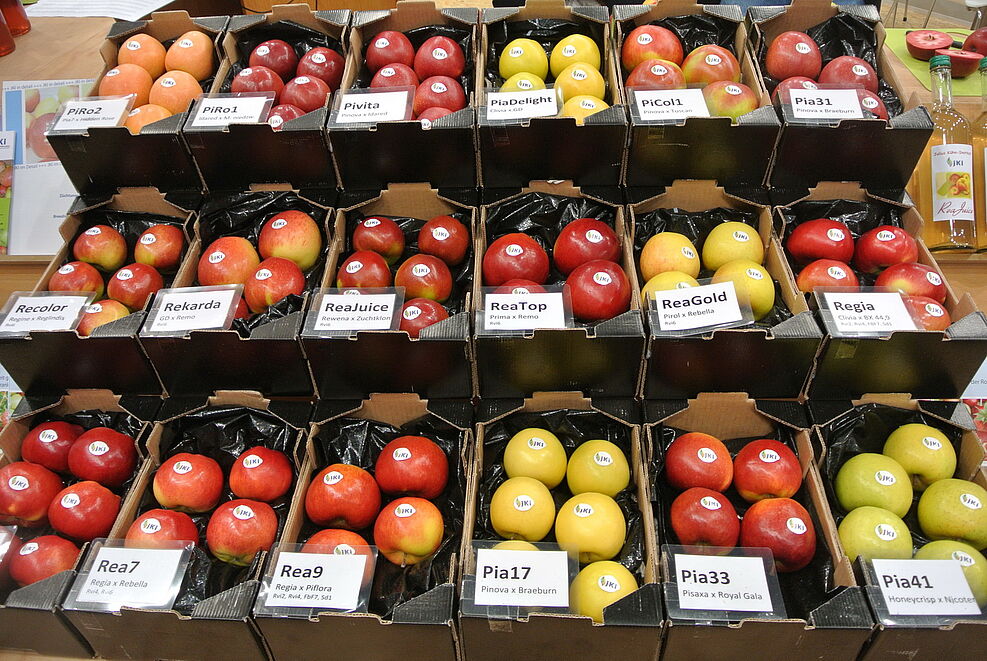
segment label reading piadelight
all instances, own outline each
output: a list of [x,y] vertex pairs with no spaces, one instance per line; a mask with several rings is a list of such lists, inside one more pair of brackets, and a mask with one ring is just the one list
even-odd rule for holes
[[887,292],[827,292],[820,295],[827,313],[823,315],[824,322],[834,336],[882,335],[901,330],[915,330],[916,326],[900,294]]
[[568,554],[564,551],[541,550],[537,551],[478,549],[476,553],[476,574],[475,605],[481,606],[569,607],[569,574]]
[[322,294],[314,311],[317,316],[311,330],[317,333],[364,330],[388,330],[392,328],[396,312],[400,306],[395,293],[362,293],[353,290],[345,293],[330,293]]
[[50,130],[54,132],[79,130],[94,127],[107,127],[120,126],[128,112],[132,103],[131,97],[83,100],[71,100],[66,102],[59,117]]
[[931,156],[932,221],[961,221],[974,222],[973,149],[971,145],[961,144],[932,145],[930,152]]
[[228,328],[232,310],[239,298],[239,287],[219,288],[208,288],[195,287],[163,290],[157,292],[149,319],[142,334],[167,335],[183,335],[192,330],[223,329]]
[[191,122],[191,126],[197,128],[218,128],[225,127],[231,124],[252,123],[259,123],[265,121],[272,101],[268,96],[223,96],[225,97],[203,98],[200,103]]
[[23,295],[15,294],[7,306],[7,312],[0,322],[0,333],[21,334],[33,331],[46,331],[69,330],[75,328],[85,308],[93,298],[93,294],[85,295]]
[[959,616],[982,614],[963,572],[961,560],[887,560],[873,559],[874,578],[891,615]]
[[793,119],[820,121],[863,118],[863,112],[856,89],[792,89],[789,91],[791,106],[791,114]]
[[513,92],[492,92],[487,95],[487,106],[486,111],[488,120],[518,120],[536,117],[544,117],[557,115],[559,111],[557,98],[555,92],[550,89]]
[[709,117],[710,114],[701,89],[679,89],[677,90],[648,90],[634,91],[634,106],[641,121],[665,122],[682,120],[691,117]]
[[381,121],[397,121],[409,119],[408,96],[408,91],[396,91],[392,92],[381,92],[353,94],[346,94],[342,96],[335,122],[340,124],[353,123],[373,123]]
[[279,607],[342,610],[353,610],[357,608],[360,598],[361,586],[366,575],[366,563],[369,556],[362,554],[347,554],[335,553],[329,554],[290,552],[281,551],[267,591],[264,606],[271,608]]
[[76,604],[97,604],[117,610],[122,606],[168,609],[172,606],[181,583],[175,577],[184,572],[188,554],[181,549],[141,549],[103,546],[99,549],[87,575],[79,579],[84,581],[75,597]]
[[535,293],[484,294],[483,331],[490,332],[563,328],[567,328],[563,296],[561,292],[541,292]]
[[694,287],[651,292],[652,319],[661,331],[686,331],[735,323],[744,320],[733,282],[725,282]]
[[759,557],[748,557],[680,554],[675,553],[675,575],[680,607],[685,610],[761,612],[769,612],[773,610],[772,600],[768,585],[763,559]]

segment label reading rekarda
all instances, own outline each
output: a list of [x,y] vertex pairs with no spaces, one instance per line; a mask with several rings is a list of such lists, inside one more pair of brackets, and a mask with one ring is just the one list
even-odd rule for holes
[[691,117],[709,117],[710,114],[701,89],[680,89],[678,90],[635,90],[634,96],[636,109],[642,121],[672,121],[684,119]]
[[119,126],[128,111],[131,100],[129,97],[114,99],[86,100],[71,100],[65,103],[63,111],[55,124],[51,127],[50,131],[66,131],[82,129],[93,127],[106,127]]
[[350,293],[328,294],[322,295],[317,308],[317,317],[313,330],[318,331],[385,330],[391,330],[396,309],[396,293],[367,294],[355,292]]
[[483,606],[569,607],[569,587],[568,556],[566,552],[549,550],[529,551],[478,549],[476,556],[476,580],[475,605]]
[[932,221],[963,221],[974,222],[973,147],[965,144],[932,145],[930,151],[931,155]]
[[9,312],[0,323],[0,333],[12,333],[38,331],[72,330],[91,296],[66,296],[19,296],[10,308]]
[[361,587],[365,574],[367,555],[338,553],[327,554],[292,552],[281,552],[271,578],[264,606],[269,607],[308,608],[354,610],[359,606]]
[[797,119],[820,120],[833,120],[859,118],[863,118],[863,112],[856,89],[795,89],[789,91],[792,116]]
[[372,123],[380,121],[398,121],[409,119],[408,92],[403,90],[391,92],[380,92],[361,94],[345,94],[341,101],[338,113],[335,119],[336,123]]
[[147,327],[150,332],[160,334],[174,333],[183,334],[191,330],[222,329],[226,327],[230,311],[237,293],[235,289],[220,289],[209,291],[202,291],[195,287],[188,290],[180,288],[158,292],[154,309],[155,313]]
[[864,334],[880,335],[900,330],[915,330],[915,324],[899,293],[868,292],[826,292],[824,296],[836,333],[853,335]]
[[175,580],[179,572],[184,573],[186,563],[182,562],[183,551],[179,549],[144,549],[107,547],[100,548],[75,601],[80,602],[102,604],[116,609],[121,606],[170,608],[177,594],[180,582]]
[[680,608],[687,610],[770,612],[773,608],[762,557],[746,557],[675,554],[675,566],[677,589]]
[[515,92],[492,92],[487,95],[487,120],[516,120],[537,117],[544,117],[557,115],[559,111],[557,97],[553,90],[549,89]]
[[483,315],[484,331],[494,331],[526,330],[567,327],[562,294],[558,292],[530,293],[515,292],[508,294],[486,294],[484,300],[485,306]]
[[948,560],[892,560],[874,559],[873,564],[875,579],[891,615],[913,615],[946,616],[979,615],[980,611],[962,569],[962,562],[956,559]]
[[652,318],[656,320],[661,331],[685,331],[741,321],[743,317],[732,281],[695,287],[652,292],[651,299],[653,314]]
[[266,119],[265,110],[270,100],[265,96],[241,96],[239,97],[226,97],[204,98],[199,106],[195,116],[191,123],[191,127],[224,127],[230,124],[239,123],[258,123]]

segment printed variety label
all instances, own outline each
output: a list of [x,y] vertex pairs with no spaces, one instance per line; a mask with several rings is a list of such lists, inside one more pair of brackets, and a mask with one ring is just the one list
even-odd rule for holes
[[113,99],[87,100],[71,100],[66,102],[62,112],[50,131],[65,131],[78,130],[93,127],[109,127],[121,125],[132,101],[130,97]]
[[103,546],[98,552],[75,601],[110,606],[115,609],[122,606],[171,608],[181,583],[175,578],[184,571],[186,563],[182,561],[183,551],[179,549],[145,549],[110,547]]
[[679,89],[677,90],[635,90],[634,95],[635,106],[642,121],[672,121],[685,119],[691,117],[709,117],[710,114],[701,89]]
[[151,318],[145,328],[152,333],[181,335],[191,330],[216,329],[226,329],[232,306],[237,296],[237,289],[219,289],[208,291],[202,291],[198,288],[160,290],[156,295]]
[[722,325],[742,321],[744,317],[732,281],[715,284],[653,292],[651,304],[654,313],[652,317],[657,322],[660,331],[682,331]]
[[974,222],[973,149],[971,145],[961,144],[947,144],[931,146],[932,221],[963,221]]
[[487,120],[514,120],[557,115],[559,111],[558,102],[555,92],[550,89],[513,92],[492,92],[487,95]]
[[791,89],[790,94],[791,111],[793,118],[815,120],[834,120],[860,118],[864,116],[857,91],[853,89]]
[[892,560],[876,559],[872,561],[876,581],[890,615],[919,615],[942,616],[980,615],[980,611],[962,569],[962,560]]
[[566,322],[563,295],[559,292],[534,293],[485,294],[484,301],[483,322],[485,331],[502,331],[556,328],[566,328]]
[[38,296],[19,296],[10,307],[9,311],[0,323],[0,333],[24,333],[34,331],[44,331],[71,330],[75,327],[84,309],[92,299],[92,295]]
[[230,124],[239,123],[258,123],[264,121],[271,99],[265,96],[241,96],[237,97],[225,97],[203,98],[191,123],[191,127],[224,127]]
[[347,94],[343,95],[338,113],[335,119],[336,123],[372,123],[380,121],[397,121],[409,119],[408,92],[402,91],[369,93],[363,94]]
[[750,557],[675,554],[675,575],[680,607],[686,610],[769,612],[774,610],[762,558]]
[[386,330],[391,329],[398,306],[396,293],[371,294],[353,291],[347,293],[323,294],[318,304],[316,319],[312,331]]
[[569,607],[569,587],[568,554],[564,551],[541,550],[537,551],[526,551],[478,549],[476,555],[476,576],[475,605],[483,606]]
[[264,603],[265,607],[307,608],[353,610],[359,605],[361,588],[364,577],[368,556],[360,554],[320,554],[282,551],[279,555]]
[[851,335],[868,334],[880,335],[900,330],[914,330],[916,326],[900,294],[896,293],[866,292],[828,292],[822,295],[831,316],[834,333]]

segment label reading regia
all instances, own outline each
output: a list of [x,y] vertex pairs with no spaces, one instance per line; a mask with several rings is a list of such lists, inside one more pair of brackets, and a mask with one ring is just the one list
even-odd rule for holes
[[896,293],[858,292],[826,292],[825,301],[831,315],[835,333],[844,334],[859,334],[863,333],[884,334],[900,330],[915,330],[915,324],[900,294]]
[[981,613],[963,572],[961,562],[956,560],[890,560],[874,559],[873,563],[874,575],[890,615],[960,616],[965,615],[977,615]]
[[317,310],[317,318],[313,327],[313,331],[391,330],[396,308],[396,293],[378,294],[354,293],[323,294]]
[[492,92],[487,95],[487,120],[510,120],[552,116],[557,115],[559,111],[557,97],[553,90],[549,89],[513,92]]
[[18,332],[69,330],[73,329],[83,310],[92,296],[18,296],[16,300],[10,307],[9,311],[0,323],[0,333],[20,333]]
[[831,120],[863,118],[863,112],[856,89],[793,89],[789,91],[792,116],[797,119],[822,120]]
[[685,610],[759,612],[769,612],[773,610],[772,602],[762,557],[746,557],[675,554],[676,581],[680,607]]
[[236,289],[228,289],[208,291],[192,291],[179,288],[160,292],[156,296],[153,317],[147,327],[150,332],[161,334],[173,333],[183,334],[190,330],[221,329],[226,327],[230,309],[234,304]]
[[732,281],[693,287],[652,292],[652,309],[660,331],[684,331],[736,322],[744,319]]
[[478,549],[476,557],[476,574],[475,605],[483,606],[569,607],[569,585],[568,554],[564,551],[541,550],[529,551]]
[[131,101],[130,97],[123,98],[90,100],[71,100],[65,103],[63,110],[55,124],[51,127],[50,131],[67,131],[83,129],[93,127],[106,127],[119,126],[128,112]]
[[685,119],[691,117],[709,117],[710,114],[701,89],[679,89],[675,90],[634,90],[635,106],[642,121],[664,121]]
[[230,97],[203,98],[191,123],[191,127],[224,127],[230,124],[249,123],[259,123],[265,119],[265,110],[270,101],[267,96],[240,96]]
[[947,144],[931,146],[932,221],[963,221],[974,222],[973,149],[971,145],[961,144]]
[[171,608],[181,582],[175,580],[179,572],[184,573],[186,562],[182,561],[183,550],[179,549],[144,549],[109,547],[104,546],[98,551],[76,599],[78,602],[102,604],[116,608],[122,606]]
[[368,556],[361,554],[321,554],[282,551],[278,556],[278,560],[271,578],[264,605],[268,607],[307,608],[353,610],[359,605],[361,588]]
[[563,298],[561,292],[546,292],[542,293],[521,293],[499,294],[489,293],[485,295],[485,306],[483,314],[484,330],[489,331],[501,331],[566,328],[566,323]]
[[340,123],[372,123],[382,121],[399,121],[408,119],[408,91],[396,91],[394,92],[380,92],[360,94],[347,94],[343,95],[335,122]]

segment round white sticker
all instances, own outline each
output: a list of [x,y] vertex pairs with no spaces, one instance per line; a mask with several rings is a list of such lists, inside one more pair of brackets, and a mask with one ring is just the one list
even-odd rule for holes
[[534,505],[534,500],[530,496],[523,494],[516,496],[513,502],[513,506],[517,511],[524,512],[529,511]]
[[431,273],[431,269],[427,264],[419,263],[415,264],[411,270],[412,275],[419,277],[423,277],[427,276]]
[[73,264],[67,264],[58,269],[58,273],[65,275],[72,273],[76,270]]
[[968,493],[963,493],[960,497],[960,502],[966,507],[972,510],[978,510],[982,508],[982,504],[979,498],[972,494]]
[[878,101],[872,97],[864,97],[861,101],[861,105],[865,108],[872,110],[878,107]]
[[166,77],[161,79],[161,86],[166,88],[170,88],[178,85],[174,78],[170,77]]
[[343,474],[338,471],[330,471],[324,475],[323,480],[324,484],[331,486],[336,484],[340,482],[343,478]]
[[755,280],[762,280],[764,276],[763,276],[762,272],[757,269],[753,268],[748,268],[746,271],[747,276]]
[[113,77],[118,76],[120,72],[118,68],[113,68],[105,74],[105,77]]
[[448,239],[451,235],[449,231],[445,228],[440,226],[432,228],[431,233],[432,237],[436,240],[441,241]]
[[705,59],[706,63],[711,66],[715,66],[719,65],[723,61],[721,57],[715,54],[708,54]]
[[786,522],[786,526],[793,534],[802,535],[806,533],[808,529],[804,521],[798,517],[790,517]]
[[247,520],[252,519],[255,515],[253,509],[246,505],[238,505],[233,509],[233,513],[234,517],[240,520]]
[[893,240],[895,237],[895,233],[889,230],[882,230],[877,233],[876,238],[880,241],[885,242]]
[[613,575],[605,574],[598,577],[598,585],[601,590],[611,593],[619,591],[621,588],[620,582]]
[[265,45],[261,45],[256,49],[255,53],[260,56],[265,56],[270,53],[270,48]]
[[338,555],[355,555],[355,549],[351,546],[345,543],[341,543],[336,546],[333,550],[333,554]]
[[92,227],[85,231],[84,234],[91,236],[96,236],[101,234],[101,229],[98,227]]
[[46,429],[41,432],[38,437],[41,442],[46,443],[50,443],[58,440],[58,436],[56,432],[50,429]]
[[379,49],[387,48],[390,44],[388,39],[383,37],[379,37],[374,43],[374,46]]
[[271,278],[273,274],[269,269],[263,268],[265,269],[260,269],[256,272],[254,276],[256,280],[261,281]]
[[683,246],[681,249],[681,253],[688,259],[695,259],[696,255],[695,251],[691,248],[687,246]]
[[392,454],[393,459],[397,461],[404,461],[412,458],[412,452],[407,448],[403,447],[395,448]]
[[768,449],[763,449],[758,455],[760,460],[765,463],[774,463],[780,460],[780,455],[776,451]]
[[707,463],[711,463],[717,460],[716,452],[709,448],[703,447],[697,451],[697,456],[702,462]]
[[421,125],[423,130],[430,130],[432,126],[432,121],[427,118],[421,118],[419,121]]
[[735,241],[742,242],[746,242],[750,240],[750,236],[748,233],[741,230],[733,231],[733,237]]
[[140,243],[144,245],[150,245],[156,242],[157,239],[155,235],[149,233],[141,236]]
[[521,255],[524,251],[522,247],[517,244],[510,244],[506,247],[505,251],[507,255],[512,257]]
[[591,99],[585,99],[580,102],[580,106],[584,109],[588,110],[595,109],[597,106],[595,102]]
[[252,469],[260,466],[264,463],[263,458],[256,454],[247,454],[242,461],[243,468]]
[[433,92],[437,94],[441,94],[447,92],[448,89],[444,83],[440,82],[435,82],[429,87]]
[[931,284],[935,286],[939,286],[942,284],[942,280],[939,274],[930,271],[926,273],[926,278]]
[[957,561],[964,567],[972,566],[975,562],[972,556],[960,550],[956,550],[951,553],[951,558]]
[[593,279],[596,283],[602,286],[606,286],[612,284],[612,279],[610,275],[606,273],[601,271],[594,274]]
[[840,267],[836,266],[832,266],[827,269],[827,274],[831,277],[838,280],[845,279],[847,276],[845,271]]
[[35,542],[28,542],[21,547],[19,551],[19,555],[24,556],[33,553],[39,549],[39,545]]
[[442,48],[437,47],[433,49],[432,54],[433,58],[439,60],[443,60],[448,58],[448,52]]
[[322,52],[312,54],[311,61],[317,64],[324,64],[327,60],[326,56]]
[[217,264],[225,259],[225,254],[221,251],[215,251],[209,255],[208,259],[209,263],[213,264]]
[[128,269],[122,269],[116,273],[115,277],[120,280],[125,281],[133,278],[134,276],[133,272]]
[[391,77],[395,75],[397,71],[391,67],[386,67],[381,69],[379,73],[384,77]]
[[25,476],[19,475],[15,475],[8,479],[8,485],[12,490],[19,491],[27,489],[30,485],[29,480]]
[[892,541],[896,539],[898,535],[894,528],[886,524],[877,524],[874,530],[875,533],[878,538],[884,541]]
[[347,273],[353,274],[357,272],[362,269],[363,265],[359,260],[355,260],[348,263],[345,269]]
[[931,315],[937,317],[942,317],[945,313],[942,307],[935,303],[926,303],[925,308],[926,312]]
[[569,44],[564,46],[561,52],[563,56],[567,57],[571,57],[577,54],[577,49],[573,45]]
[[519,295],[530,294],[531,292],[528,288],[521,286],[517,287],[514,287],[511,292],[512,294]]
[[609,452],[603,451],[599,451],[594,454],[594,461],[597,465],[605,467],[613,464],[613,458]]
[[154,534],[159,532],[162,527],[160,522],[157,518],[150,517],[142,521],[140,525],[140,530],[146,534]]
[[598,231],[594,229],[590,229],[585,233],[585,237],[589,242],[594,243],[601,243],[604,239],[603,235]]
[[652,42],[653,40],[652,36],[647,33],[641,33],[637,38],[637,42],[642,45],[646,45]]
[[86,309],[86,314],[96,314],[102,312],[102,305],[98,303],[90,304]]
[[244,69],[240,72],[239,76],[244,77],[248,77],[253,74],[253,69],[249,67]]
[[734,95],[738,95],[742,94],[742,90],[739,86],[733,85],[728,85],[723,89],[729,94]]
[[868,75],[868,70],[863,65],[857,64],[852,67],[853,73],[858,76],[864,76]]
[[394,514],[400,518],[406,518],[411,516],[415,514],[416,510],[413,505],[407,503],[403,503],[394,508]]
[[189,473],[193,468],[191,462],[183,460],[175,463],[172,469],[174,473],[182,475]]
[[519,89],[526,90],[533,90],[533,85],[530,80],[525,79],[517,80],[517,85]]
[[141,48],[141,43],[135,40],[131,40],[126,43],[126,48],[131,51],[136,51]]
[[668,72],[667,68],[659,64],[651,66],[651,71],[654,75],[659,76],[665,76]]
[[95,456],[101,456],[109,451],[109,446],[105,442],[101,441],[94,441],[89,444],[87,449],[89,453]]
[[798,42],[795,46],[796,51],[802,54],[807,54],[811,52],[811,46],[804,42]]
[[413,305],[404,309],[403,314],[403,318],[409,321],[412,321],[418,318],[422,313],[421,308],[415,305]]
[[303,85],[307,84],[311,82],[309,77],[305,76],[300,76],[295,78],[292,82],[297,83],[295,84]]
[[897,480],[893,474],[888,471],[880,470],[875,473],[875,480],[883,486],[891,486],[895,484]]
[[933,437],[925,436],[922,441],[924,446],[931,450],[935,451],[939,450],[943,447],[941,441]]
[[541,438],[537,437],[532,437],[528,439],[527,443],[529,447],[534,450],[539,451],[547,447],[547,443]]
[[801,82],[803,89],[811,89],[813,90],[818,89],[818,85],[814,82],[809,80]]
[[594,512],[592,506],[586,503],[577,503],[573,509],[573,513],[577,516],[581,518],[585,518],[591,516]]
[[73,492],[64,495],[61,500],[60,503],[62,507],[69,509],[73,508],[78,505],[82,501],[79,495]]
[[513,46],[508,52],[509,56],[516,58],[522,56],[524,53],[524,49],[519,46]]
[[275,218],[270,225],[273,230],[278,230],[287,226],[289,222],[283,218]]
[[366,228],[373,228],[381,225],[381,220],[377,218],[369,218],[363,221],[363,226]]
[[831,241],[838,242],[845,240],[845,233],[841,230],[837,228],[830,228],[827,232],[827,236]]
[[709,496],[705,496],[700,499],[700,505],[706,509],[711,511],[715,511],[721,509],[722,505],[719,500],[713,497]]

